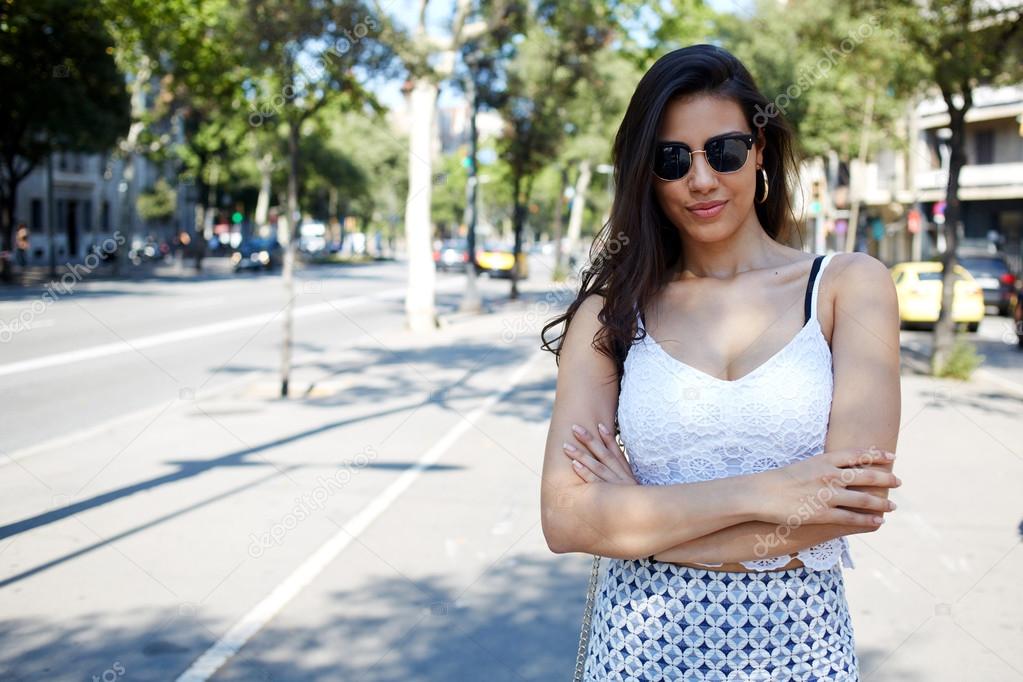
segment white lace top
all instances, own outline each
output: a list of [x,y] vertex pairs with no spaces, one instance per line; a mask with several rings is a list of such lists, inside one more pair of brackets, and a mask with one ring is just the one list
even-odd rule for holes
[[[639,325],[643,338],[634,342],[625,360],[618,409],[619,431],[636,480],[643,485],[664,485],[693,482],[754,473],[782,466],[824,452],[833,390],[833,371],[831,351],[816,315],[820,275],[834,255],[818,256],[811,270],[804,307],[806,323],[789,343],[755,370],[733,381],[716,378],[670,356],[646,331],[639,315]],[[795,556],[811,569],[824,570],[842,560],[845,566],[853,569],[847,538],[843,536],[798,551]],[[765,543],[764,558],[740,562],[749,569],[772,570],[787,564],[793,556],[772,554]]]

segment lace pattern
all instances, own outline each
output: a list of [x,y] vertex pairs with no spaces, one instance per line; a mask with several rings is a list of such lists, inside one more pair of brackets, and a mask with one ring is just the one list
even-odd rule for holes
[[[637,482],[644,485],[664,485],[701,481],[761,472],[810,457],[824,451],[834,386],[831,351],[816,315],[819,282],[832,254],[824,257],[812,289],[810,319],[789,343],[755,370],[733,381],[721,380],[674,359],[648,334],[635,342],[626,358],[619,399],[618,420],[622,438]],[[841,561],[846,567],[854,568],[846,537],[839,537],[802,550],[794,554],[810,569],[825,570]],[[753,570],[773,570],[790,562],[792,555],[769,555],[740,563]],[[722,564],[701,564],[710,567]]]

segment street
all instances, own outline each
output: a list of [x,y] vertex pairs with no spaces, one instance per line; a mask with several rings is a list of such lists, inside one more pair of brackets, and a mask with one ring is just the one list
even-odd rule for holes
[[[585,554],[553,555],[546,547],[539,520],[539,480],[557,372],[552,355],[538,351],[540,327],[570,301],[537,258],[519,301],[507,301],[507,281],[479,280],[488,315],[457,314],[464,276],[438,273],[438,302],[446,323],[432,336],[403,330],[404,263],[308,268],[298,272],[292,398],[277,397],[282,290],[278,276],[209,276],[187,281],[85,282],[38,314],[2,348],[0,442],[0,680],[565,680],[572,674],[589,564]],[[916,368],[927,334],[903,332],[903,410],[896,471],[906,484],[891,493],[899,508],[879,532],[850,537],[856,568],[845,571],[864,680],[1023,680],[1023,604],[1020,492],[1023,476],[1023,353],[1002,340],[1006,319],[988,317],[975,337],[998,383],[981,376],[966,384],[920,376]],[[10,321],[35,300],[6,291],[0,318]]]

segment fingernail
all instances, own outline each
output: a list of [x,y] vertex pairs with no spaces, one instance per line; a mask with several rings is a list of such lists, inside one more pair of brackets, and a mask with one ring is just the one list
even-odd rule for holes
[[576,433],[580,435],[585,435],[586,431],[583,427],[573,424],[572,426],[572,430]]
[[885,458],[891,460],[893,460],[896,456],[894,452],[886,451],[885,454]]
[[573,459],[572,462],[573,466],[577,468],[581,468],[581,464],[576,460]]
[[902,484],[902,480],[898,477],[896,476],[895,478],[896,486],[901,486]]
[[879,516],[874,516],[873,519],[875,524],[881,524],[885,521],[884,520],[883,518]]
[[610,435],[610,433],[608,429],[602,423],[598,423],[598,428],[600,432],[604,435]]
[[564,445],[563,446],[566,451],[572,452],[576,452],[577,448],[571,444],[566,442],[562,444]]
[[889,506],[891,510],[895,510],[897,508],[897,504],[893,501],[889,501]]

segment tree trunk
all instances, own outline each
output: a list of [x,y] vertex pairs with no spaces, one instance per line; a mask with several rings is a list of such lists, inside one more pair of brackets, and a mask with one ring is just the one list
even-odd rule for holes
[[580,162],[579,173],[575,186],[575,192],[573,196],[568,228],[568,235],[566,252],[570,257],[574,254],[581,235],[581,229],[588,191],[592,178],[592,166],[589,160],[585,159]]
[[869,134],[871,129],[874,104],[874,95],[871,89],[866,95],[866,100],[861,132],[856,183],[850,183],[850,212],[849,225],[847,229],[845,251],[850,252],[855,251],[856,241],[858,233],[860,206],[864,193],[865,169],[869,144]]
[[287,191],[287,211],[282,278],[285,290],[285,306],[283,318],[282,352],[281,359],[281,384],[280,397],[288,398],[293,333],[294,271],[296,240],[298,232],[298,225],[301,221],[298,205],[299,127],[301,122],[292,118],[289,122],[288,141],[289,169]]
[[554,256],[553,281],[561,281],[564,279],[562,246],[564,222],[563,218],[564,206],[564,197],[565,189],[568,184],[568,174],[566,166],[560,166],[559,171],[560,182],[559,183],[559,191],[555,205],[555,211],[553,229],[554,251]]
[[943,267],[941,300],[939,316],[934,328],[933,348],[931,359],[931,374],[936,374],[944,367],[955,338],[955,325],[953,313],[955,270],[958,261],[957,256],[958,226],[961,214],[961,208],[958,196],[960,172],[966,161],[965,148],[965,115],[971,100],[970,93],[964,93],[964,105],[961,109],[954,106],[950,93],[945,96],[949,112],[951,136],[949,140],[950,154],[946,199],[945,220],[943,227],[946,243],[946,248],[942,256]]
[[[0,230],[0,250],[13,254],[15,249],[14,240],[14,217],[16,213],[17,187],[21,180],[11,175],[6,178],[4,190],[2,197],[2,210]],[[11,266],[15,259],[11,258],[0,263],[0,280],[7,282],[13,281],[13,270]]]
[[475,82],[471,76],[468,82],[471,111],[469,124],[470,132],[470,156],[469,175],[467,183],[467,221],[467,259],[465,264],[466,288],[459,308],[461,312],[478,313],[482,308],[477,282],[476,261],[476,230],[478,218],[478,133],[476,123],[479,106],[479,100]]
[[260,188],[255,209],[254,219],[258,229],[267,224],[269,207],[272,188],[272,178],[273,158],[270,153],[265,153],[258,162],[258,166],[260,173]]
[[405,229],[408,263],[408,286],[405,303],[407,329],[416,332],[437,329],[437,320],[435,306],[435,268],[432,257],[431,193],[432,175],[432,133],[434,110],[438,93],[438,85],[426,78],[418,78],[414,83],[410,98],[412,127],[410,133],[409,176],[409,191],[405,214]]
[[522,249],[522,235],[531,192],[532,178],[526,179],[516,174],[514,185],[515,189],[513,235],[514,233],[513,260],[511,275],[511,284],[510,299],[515,300],[519,298],[518,284],[520,256]]

